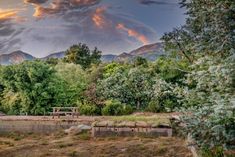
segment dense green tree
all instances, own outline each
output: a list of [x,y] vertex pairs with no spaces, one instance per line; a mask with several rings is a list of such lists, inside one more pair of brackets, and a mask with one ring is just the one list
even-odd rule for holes
[[181,0],[181,5],[187,9],[187,19],[186,24],[182,27],[164,35],[163,39],[165,40],[166,48],[180,60],[186,58],[191,64],[191,72],[186,74],[187,78],[184,82],[185,83],[185,87],[175,89],[176,92],[180,101],[185,108],[186,113],[183,118],[183,120],[186,125],[186,134],[190,133],[195,141],[201,149],[215,150],[216,148],[221,147],[227,149],[230,142],[235,139],[234,106],[234,101],[235,97],[234,90],[234,77],[235,73],[234,68],[235,40],[235,24],[234,20],[235,10],[235,1],[229,0]]
[[12,65],[4,67],[1,72],[0,77],[5,88],[3,94],[3,99],[1,100],[2,104],[6,110],[10,113],[18,114],[22,112],[35,115],[47,113],[50,110],[52,106],[55,106],[64,102],[60,98],[63,93],[63,81],[56,77],[54,69],[49,66],[43,62],[39,61],[33,61],[31,62],[24,62],[20,64],[16,65]]
[[168,82],[174,83],[178,83],[182,84],[182,80],[185,76],[186,74],[190,72],[190,70],[189,65],[190,65],[188,61],[184,59],[180,60],[168,57],[160,57],[151,65],[150,70],[153,74],[158,76],[163,80],[167,81]]
[[154,83],[154,81],[150,74],[147,72],[145,68],[143,68],[137,67],[139,68],[134,68],[130,69],[129,73],[128,73],[126,82],[125,83],[127,84],[127,88],[130,92],[132,97],[132,100],[136,106],[136,107],[138,110],[142,108],[142,109],[145,108],[152,97],[152,86]]
[[65,100],[68,100],[68,102],[63,102],[66,104],[73,105],[77,102],[76,101],[82,102],[84,100],[83,95],[83,93],[87,86],[88,80],[87,82],[87,77],[85,72],[80,65],[78,65],[71,63],[66,63],[60,62],[55,66],[56,74],[57,76],[66,83],[67,90],[65,88],[66,96]]
[[165,34],[164,39],[168,49],[170,49],[177,52],[192,62],[195,58],[194,55],[197,54],[218,56],[223,58],[235,53],[235,33],[234,29],[235,29],[234,17],[235,11],[234,12],[235,5],[235,1],[231,0],[181,0],[182,7],[186,8],[187,12],[187,18],[186,25],[171,32]]
[[111,63],[105,67],[104,72],[105,77],[104,79],[99,81],[98,90],[101,96],[105,99],[110,99],[117,100],[123,103],[129,104],[133,106],[138,109],[144,108],[147,105],[151,98],[153,79],[148,71],[143,67],[129,68],[129,66],[119,65],[116,63]]
[[86,44],[83,44],[79,43],[78,45],[74,45],[69,48],[66,52],[65,59],[63,59],[67,62],[81,65],[83,69],[84,68],[85,69],[91,66],[91,64],[98,64],[100,63],[101,53],[103,52],[99,51],[96,47],[92,52]]
[[45,62],[50,65],[54,65],[59,64],[57,63],[61,60],[57,58],[48,58],[48,60],[47,58]]
[[148,66],[148,62],[147,59],[143,58],[144,57],[137,56],[134,60],[134,66],[138,67],[136,66],[142,66],[147,67]]
[[173,84],[165,81],[159,78],[157,78],[155,79],[155,83],[153,86],[153,95],[151,100],[148,105],[147,110],[153,112],[171,112],[177,110],[175,109],[180,107],[180,106],[178,102],[177,94],[174,92],[176,86]]
[[125,70],[121,69],[120,69],[110,75],[110,76],[98,81],[97,91],[99,96],[103,99],[106,100],[114,99],[119,101],[123,103],[125,103],[131,100],[131,95],[126,83],[127,77],[127,73]]
[[229,148],[229,143],[235,139],[235,125],[234,121],[235,113],[235,108],[234,104],[235,96],[235,86],[234,82],[235,68],[234,59],[231,58],[226,60],[216,59],[207,56],[199,59],[198,60],[193,67],[194,68],[193,73],[188,74],[187,81],[189,88],[185,88],[181,91],[179,90],[177,91],[178,97],[183,98],[181,102],[187,109],[184,111],[192,113],[183,117],[184,122],[188,124],[185,128],[187,132],[191,134],[193,138],[200,147],[204,149],[214,149],[222,146],[225,150]]
[[97,83],[98,81],[103,79],[104,64],[101,64],[97,65],[93,64],[91,68],[89,68],[86,72],[88,85],[86,89],[83,94],[84,94],[84,97],[85,101],[91,104],[96,105],[99,107],[103,106],[103,102],[102,98],[98,96],[97,85]]

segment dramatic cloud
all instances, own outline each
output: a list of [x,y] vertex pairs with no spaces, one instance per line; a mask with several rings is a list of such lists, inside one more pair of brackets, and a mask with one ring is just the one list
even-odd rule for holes
[[141,34],[136,31],[132,29],[127,28],[124,24],[121,23],[117,25],[116,28],[120,30],[122,30],[126,32],[127,32],[130,37],[133,37],[139,41],[143,44],[145,45],[150,43],[149,42],[147,38],[147,37],[142,34]]
[[100,28],[103,28],[105,24],[106,24],[104,15],[105,7],[100,7],[99,9],[98,7],[92,17],[92,19],[96,26]]
[[[179,17],[175,16],[177,13],[176,5],[167,5],[170,4],[176,4],[175,0],[128,0],[124,1],[116,0],[4,0],[0,1],[0,53],[9,53],[18,49],[32,54],[37,57],[43,57],[51,53],[63,51],[70,47],[72,45],[80,42],[85,43],[90,47],[94,47],[96,46],[106,54],[112,53],[115,54],[119,54],[123,52],[128,52],[143,45],[153,43],[159,41],[160,35],[181,23]],[[151,5],[158,4],[153,7],[145,7],[142,5]]]
[[48,1],[49,0],[24,0],[24,3],[39,4],[42,4]]
[[154,4],[159,5],[164,5],[175,4],[177,3],[170,2],[166,0],[138,0],[141,4],[146,5],[150,5]]
[[17,17],[17,12],[18,14],[19,10],[10,9],[2,10],[0,8],[0,19],[1,21],[15,18]]
[[41,5],[41,2],[45,2],[46,1],[38,0],[26,0],[26,2],[31,3],[34,5],[35,12],[34,12],[33,16],[37,18],[42,18],[49,15],[52,15],[60,13],[64,13],[64,12],[73,10],[80,9],[92,6],[97,4],[101,1],[99,0],[54,0],[48,5],[50,6],[45,7]]

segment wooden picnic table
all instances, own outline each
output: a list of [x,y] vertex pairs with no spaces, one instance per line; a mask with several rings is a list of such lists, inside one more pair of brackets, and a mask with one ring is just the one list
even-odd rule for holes
[[66,115],[64,116],[68,115],[72,115],[72,117],[77,116],[78,118],[79,114],[79,108],[77,107],[53,107],[53,111],[52,113],[53,119],[55,115],[56,116],[60,117],[62,115]]

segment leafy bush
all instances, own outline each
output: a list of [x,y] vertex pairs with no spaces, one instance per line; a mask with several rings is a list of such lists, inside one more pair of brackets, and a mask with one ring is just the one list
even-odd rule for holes
[[109,100],[105,102],[105,106],[102,110],[102,115],[110,115],[108,116],[115,115],[122,115],[131,114],[133,111],[132,107],[129,105],[122,104],[122,103],[116,100]]
[[165,110],[164,106],[161,106],[158,100],[154,100],[150,101],[150,102],[146,108],[145,110],[151,112],[157,113],[162,112],[166,111]]
[[132,113],[133,113],[134,110],[132,106],[130,105],[124,105],[123,108],[123,115],[128,115]]
[[[182,118],[184,123],[187,124],[185,130],[186,132],[191,134],[197,145],[201,148],[205,149],[212,150],[218,147],[222,147],[225,149],[229,148],[231,141],[235,141],[235,107],[234,84],[234,66],[234,59],[230,60],[230,59],[223,61],[210,57],[203,57],[198,60],[193,66],[194,72],[188,75],[187,82],[190,86],[191,83],[196,84],[193,88],[184,88],[181,97],[183,97],[182,101],[184,105],[187,109],[184,111],[192,113],[190,114],[186,114]],[[189,104],[191,106],[186,106]]]
[[180,104],[177,102],[178,100],[177,96],[174,91],[176,86],[172,84],[160,79],[156,79],[155,82],[155,84],[153,88],[154,90],[154,95],[152,99],[148,105],[147,110],[153,112],[171,112],[175,110],[177,108],[175,107],[180,107]]
[[85,103],[86,104],[79,105],[79,111],[81,115],[89,115],[87,116],[96,115],[100,115],[101,111],[96,105],[93,105]]
[[12,114],[27,113],[33,115],[40,115],[44,114],[49,111],[53,106],[57,106],[57,104],[61,104],[67,100],[65,91],[66,87],[63,81],[55,75],[55,70],[47,64],[41,61],[27,61],[17,65],[11,65],[3,67],[0,73],[0,77],[1,83],[4,87],[0,101],[6,113],[14,113]]

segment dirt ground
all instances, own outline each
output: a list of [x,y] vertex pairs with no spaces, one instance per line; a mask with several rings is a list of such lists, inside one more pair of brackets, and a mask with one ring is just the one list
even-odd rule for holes
[[77,135],[67,135],[62,132],[57,132],[59,133],[47,135],[25,134],[16,134],[0,135],[0,157],[192,157],[191,152],[187,148],[184,140],[179,138],[173,137],[146,138],[142,137],[119,137],[97,138],[92,138],[89,133],[84,133]]

